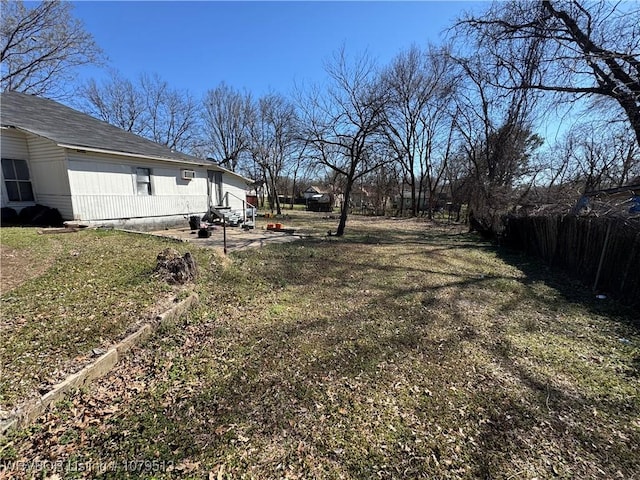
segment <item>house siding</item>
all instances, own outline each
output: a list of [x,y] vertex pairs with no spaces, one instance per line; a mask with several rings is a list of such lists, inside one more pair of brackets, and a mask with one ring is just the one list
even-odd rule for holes
[[241,179],[223,172],[222,180],[223,182],[223,195],[227,199],[225,204],[233,210],[241,211],[246,201],[246,193],[247,195],[246,183]]
[[[29,153],[26,138],[22,132],[6,128],[2,128],[1,133],[0,150],[1,158],[20,160],[25,160],[29,163]],[[0,169],[1,185],[0,203],[2,207],[10,207],[19,210],[25,206],[31,205],[35,202],[9,202],[3,175]]]
[[204,213],[207,208],[197,209],[197,205],[206,203],[206,197],[198,196],[185,196],[170,198],[160,198],[156,196],[143,197],[133,203],[128,197],[120,196],[107,196],[73,195],[75,216],[74,220],[85,221],[120,220],[138,218],[174,216],[178,215],[187,216]]
[[73,216],[71,200],[65,165],[65,152],[53,142],[38,136],[10,129],[2,129],[2,158],[21,159],[27,161],[35,200],[34,202],[8,202],[3,179],[2,206],[8,206],[19,210],[24,207],[38,203],[49,207],[58,209],[64,219],[69,219]]
[[49,140],[33,135],[27,135],[27,140],[29,151],[31,173],[37,202],[52,208],[58,209],[65,221],[73,218],[71,195],[66,169],[66,157],[65,150]]
[[[167,165],[156,162],[95,154],[83,154],[76,152],[68,152],[69,177],[73,200],[74,220],[83,221],[95,221],[155,217],[185,216],[204,213],[207,209],[207,180],[205,168],[189,165]],[[136,195],[136,167],[151,169],[151,195]],[[181,169],[196,170],[196,178],[191,180],[181,180]]]
[[27,160],[29,155],[27,143],[25,135],[21,132],[7,128],[3,128],[1,136],[0,149],[2,158],[22,159]]

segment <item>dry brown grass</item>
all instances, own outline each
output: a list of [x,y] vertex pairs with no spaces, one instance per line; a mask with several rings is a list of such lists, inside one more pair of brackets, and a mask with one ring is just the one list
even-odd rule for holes
[[[410,220],[377,221],[353,218],[344,239],[320,238],[234,254],[225,266],[213,257],[199,287],[201,305],[177,326],[162,331],[104,379],[58,407],[31,429],[14,434],[0,446],[0,457],[7,460],[50,459],[118,466],[102,476],[122,478],[144,474],[158,478],[633,478],[640,467],[639,335],[632,313],[610,303],[597,303],[585,289],[525,258],[508,255],[459,231]],[[143,461],[134,475],[123,470],[122,460]],[[316,231],[335,226],[335,221],[319,218]],[[96,477],[95,471],[79,476]]]
[[43,236],[36,228],[2,228],[2,282],[0,340],[0,411],[7,412],[28,399],[44,393],[54,384],[79,370],[93,358],[92,349],[105,349],[124,336],[143,321],[153,318],[164,301],[175,292],[164,283],[151,277],[156,256],[168,243],[163,240],[111,231],[87,231]]

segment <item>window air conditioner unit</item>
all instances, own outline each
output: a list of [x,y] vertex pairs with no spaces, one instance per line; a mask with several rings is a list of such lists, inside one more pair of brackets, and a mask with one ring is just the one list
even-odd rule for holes
[[195,178],[196,176],[196,172],[193,170],[182,170],[181,173],[181,178],[185,180],[190,180]]

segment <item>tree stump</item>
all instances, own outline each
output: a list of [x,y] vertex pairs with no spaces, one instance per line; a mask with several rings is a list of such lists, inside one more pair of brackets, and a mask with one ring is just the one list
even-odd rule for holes
[[170,284],[183,284],[195,280],[197,276],[197,266],[195,260],[189,252],[181,256],[179,252],[171,248],[167,248],[157,255],[157,263],[154,272]]

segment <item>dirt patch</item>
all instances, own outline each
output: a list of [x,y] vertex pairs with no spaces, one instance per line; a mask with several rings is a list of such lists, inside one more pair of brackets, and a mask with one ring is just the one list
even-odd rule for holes
[[30,279],[37,277],[46,271],[52,263],[53,259],[41,259],[33,258],[29,250],[25,250],[15,249],[4,245],[0,245],[0,295],[10,291]]

